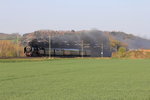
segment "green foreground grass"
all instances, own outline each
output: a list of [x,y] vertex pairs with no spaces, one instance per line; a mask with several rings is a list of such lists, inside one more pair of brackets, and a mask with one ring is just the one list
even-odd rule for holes
[[0,100],[150,100],[150,60],[129,60],[107,59],[108,60],[100,59],[54,59],[56,60],[45,61],[41,61],[27,62],[29,61],[21,62],[8,62],[8,63],[1,61],[0,64]]

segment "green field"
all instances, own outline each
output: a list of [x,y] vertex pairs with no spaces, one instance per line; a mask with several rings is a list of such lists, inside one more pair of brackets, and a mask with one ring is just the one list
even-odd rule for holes
[[55,59],[48,61],[20,61],[16,62],[12,61],[7,62],[3,60],[0,61],[0,100],[150,100],[150,60],[130,60],[108,59]]

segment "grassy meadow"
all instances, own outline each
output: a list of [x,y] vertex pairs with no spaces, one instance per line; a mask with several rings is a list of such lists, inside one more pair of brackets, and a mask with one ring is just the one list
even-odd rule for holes
[[10,61],[4,60],[0,60],[0,100],[150,100],[150,60],[130,60],[108,59],[90,59],[65,59],[39,60],[30,61],[26,60],[20,60],[18,61],[14,60]]

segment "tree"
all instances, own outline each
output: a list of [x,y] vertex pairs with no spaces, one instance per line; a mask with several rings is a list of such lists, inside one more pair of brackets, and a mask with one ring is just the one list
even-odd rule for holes
[[120,47],[118,51],[119,58],[120,57],[125,57],[125,54],[127,50],[125,47]]

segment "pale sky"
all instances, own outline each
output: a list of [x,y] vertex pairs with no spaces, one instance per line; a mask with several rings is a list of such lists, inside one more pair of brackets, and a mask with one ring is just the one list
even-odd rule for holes
[[150,0],[0,0],[0,32],[7,33],[14,33],[18,32],[22,34],[25,33],[43,29],[58,30],[72,30],[72,29],[76,30],[97,29],[105,31],[121,31],[138,35],[143,37],[150,38]]

